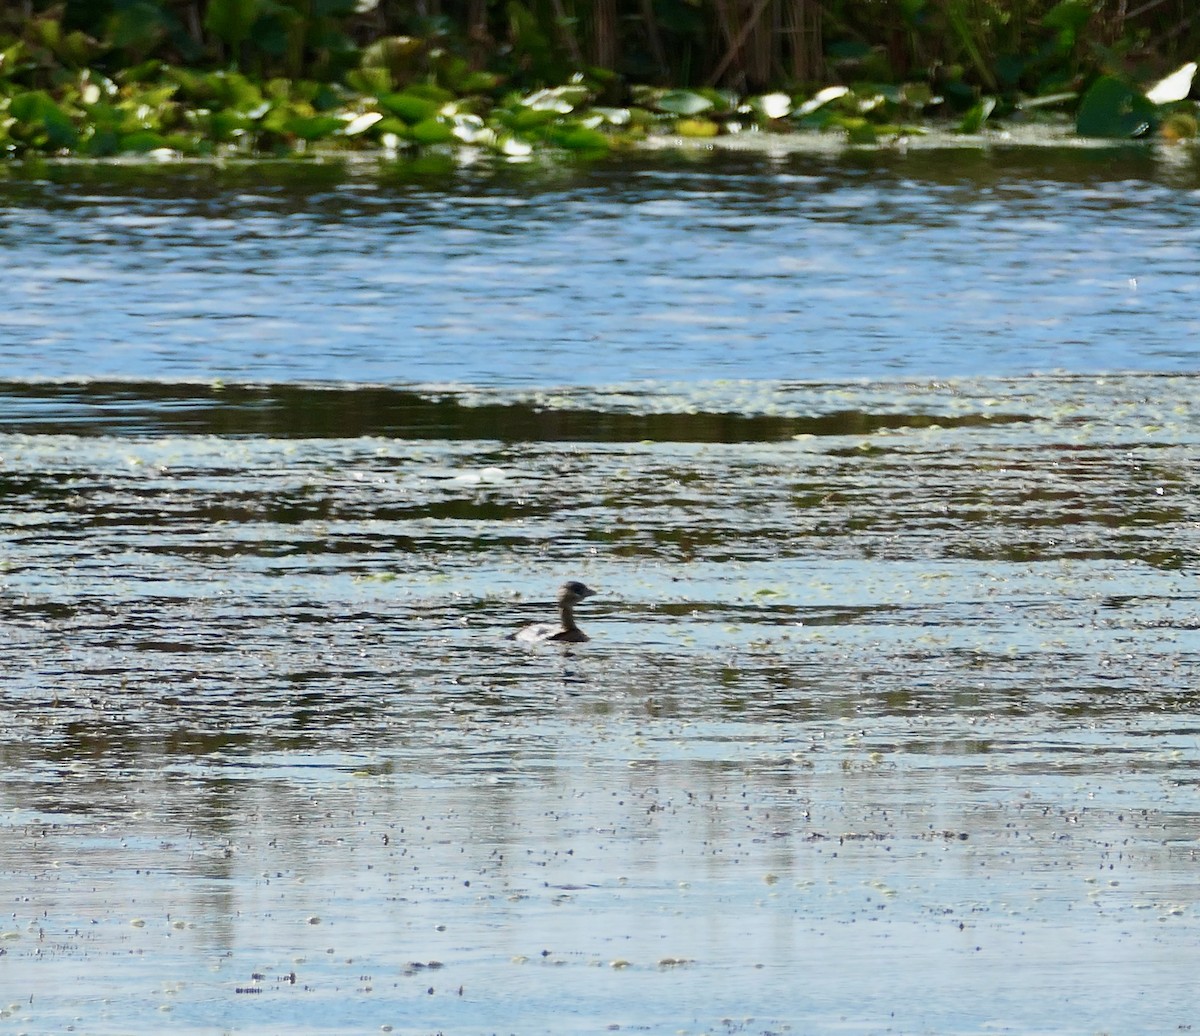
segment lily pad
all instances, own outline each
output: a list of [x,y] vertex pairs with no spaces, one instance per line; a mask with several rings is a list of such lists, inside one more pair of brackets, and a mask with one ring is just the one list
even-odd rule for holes
[[28,134],[35,138],[41,136],[52,149],[72,147],[78,141],[78,132],[69,115],[45,91],[32,91],[15,95],[9,103],[8,114],[24,126]]
[[434,116],[441,106],[440,102],[412,91],[405,91],[397,93],[389,93],[379,97],[379,104],[411,126]]
[[958,127],[958,132],[966,134],[973,134],[979,132],[996,107],[996,99],[989,97],[984,97],[965,114]]
[[1197,70],[1197,63],[1193,61],[1185,64],[1168,76],[1164,78],[1146,91],[1146,97],[1152,104],[1159,105],[1172,103],[1186,99],[1190,94],[1194,77]]
[[715,105],[711,99],[693,91],[687,90],[672,90],[666,92],[657,99],[655,105],[659,110],[681,116],[690,117],[712,109]]
[[165,143],[164,139],[160,134],[146,130],[141,130],[123,136],[120,141],[120,150],[125,152],[144,153],[164,147]]
[[678,135],[689,138],[709,138],[717,136],[719,132],[719,126],[711,120],[694,118],[679,119],[675,127],[675,131]]
[[603,122],[615,126],[628,126],[632,120],[631,110],[627,108],[620,108],[597,106],[590,109],[594,114],[600,117]]
[[532,145],[520,138],[506,135],[497,138],[495,147],[497,151],[508,158],[517,159],[524,158],[530,155],[533,149]]
[[821,90],[811,98],[801,104],[794,113],[796,117],[802,118],[816,111],[830,102],[842,98],[851,92],[847,86],[831,86]]
[[325,115],[315,116],[294,116],[286,120],[283,128],[302,140],[313,141],[325,138],[345,125],[344,120],[338,117]]
[[1129,83],[1112,76],[1103,76],[1096,80],[1084,96],[1076,116],[1076,131],[1081,137],[1130,138],[1143,136],[1155,126],[1157,119],[1156,106]]
[[586,152],[599,152],[608,150],[610,143],[609,138],[600,131],[582,126],[575,125],[566,127],[552,136],[553,141],[566,150]]
[[589,95],[587,88],[577,84],[568,85],[540,90],[522,99],[522,105],[536,111],[545,111],[557,114],[567,114],[586,101]]
[[346,136],[357,136],[367,131],[382,119],[383,115],[376,111],[369,111],[357,115],[346,124],[342,132]]
[[417,123],[409,129],[409,135],[417,144],[428,145],[447,143],[454,139],[453,127],[434,118],[430,118]]
[[772,93],[750,98],[748,104],[754,111],[769,120],[781,119],[788,115],[792,109],[791,97],[784,93]]
[[529,131],[552,124],[559,117],[552,111],[527,108],[521,107],[505,117],[505,123],[515,130],[520,131]]
[[832,125],[838,126],[845,131],[849,143],[853,145],[868,145],[876,143],[883,131],[883,127],[879,127],[863,118],[854,116],[840,116],[832,120]]

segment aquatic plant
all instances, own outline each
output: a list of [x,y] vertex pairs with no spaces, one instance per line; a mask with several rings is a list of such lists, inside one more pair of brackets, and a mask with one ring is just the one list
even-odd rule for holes
[[88,4],[32,1],[0,14],[0,153],[72,153],[94,156],[154,152],[193,155],[233,153],[296,154],[312,149],[476,147],[519,158],[538,146],[595,154],[658,132],[701,138],[753,129],[834,131],[859,144],[917,132],[933,118],[970,134],[1014,113],[1033,119],[1050,110],[1076,111],[1078,133],[1089,136],[1190,138],[1195,120],[1191,61],[1144,91],[1141,85],[1200,50],[1200,13],[1143,3],[1132,15],[1095,0],[645,0],[446,0],[433,10],[368,0],[106,0]]

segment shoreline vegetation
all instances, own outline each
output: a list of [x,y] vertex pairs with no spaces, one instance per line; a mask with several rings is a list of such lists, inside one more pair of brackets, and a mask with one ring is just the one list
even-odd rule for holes
[[377,150],[400,152],[466,147],[518,159],[546,149],[593,155],[663,137],[706,140],[738,134],[820,135],[857,145],[885,144],[924,134],[937,125],[968,136],[991,126],[1073,119],[1075,134],[1088,138],[1192,141],[1197,137],[1196,56],[1200,54],[1200,8],[1188,0],[644,0],[204,0],[17,0],[0,15],[0,147],[5,157],[54,156],[252,157]]

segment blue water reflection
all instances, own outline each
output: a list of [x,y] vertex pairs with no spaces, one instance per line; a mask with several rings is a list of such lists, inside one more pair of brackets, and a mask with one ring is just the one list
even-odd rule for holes
[[1146,155],[1099,159],[1091,153],[996,154],[987,161],[972,153],[834,157],[735,155],[701,164],[647,155],[587,170],[462,170],[434,182],[382,176],[380,168],[194,168],[131,179],[127,170],[51,169],[47,181],[0,183],[0,238],[11,274],[0,282],[0,360],[9,376],[199,377],[469,383],[488,385],[599,384],[642,379],[848,379],[884,376],[1014,374],[1042,370],[1174,370],[1195,368],[1199,323],[1192,258],[1200,241],[1200,198],[1177,170],[1159,170]]

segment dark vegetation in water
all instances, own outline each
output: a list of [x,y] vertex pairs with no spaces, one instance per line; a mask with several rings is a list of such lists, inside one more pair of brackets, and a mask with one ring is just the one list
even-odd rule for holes
[[[976,132],[992,118],[1074,110],[1079,133],[1089,136],[1191,138],[1195,131],[1191,60],[1200,48],[1200,13],[1180,0],[1129,5],[1103,0],[830,0],[513,0],[401,5],[371,0],[110,0],[60,3],[26,0],[0,13],[0,147],[9,156],[38,153],[98,156],[159,151],[185,155],[300,152],[312,147],[408,149],[467,145],[520,158],[535,146],[594,153],[661,133],[703,138],[747,130],[834,130],[858,144],[919,132],[914,123],[949,118],[960,132]],[[1187,61],[1168,82],[1142,88]]]
[[665,413],[550,407],[509,399],[466,403],[450,392],[435,395],[392,388],[316,388],[282,384],[266,386],[103,382],[58,385],[7,383],[0,396],[4,418],[0,420],[0,432],[50,433],[68,427],[79,433],[161,435],[185,434],[260,435],[294,438],[340,438],[346,436],[386,436],[417,440],[536,442],[744,442],[781,441],[800,435],[866,435],[883,430],[993,426],[1032,421],[1028,414],[971,412],[955,415],[912,412],[874,413],[851,409],[800,416],[753,415],[728,411]]

